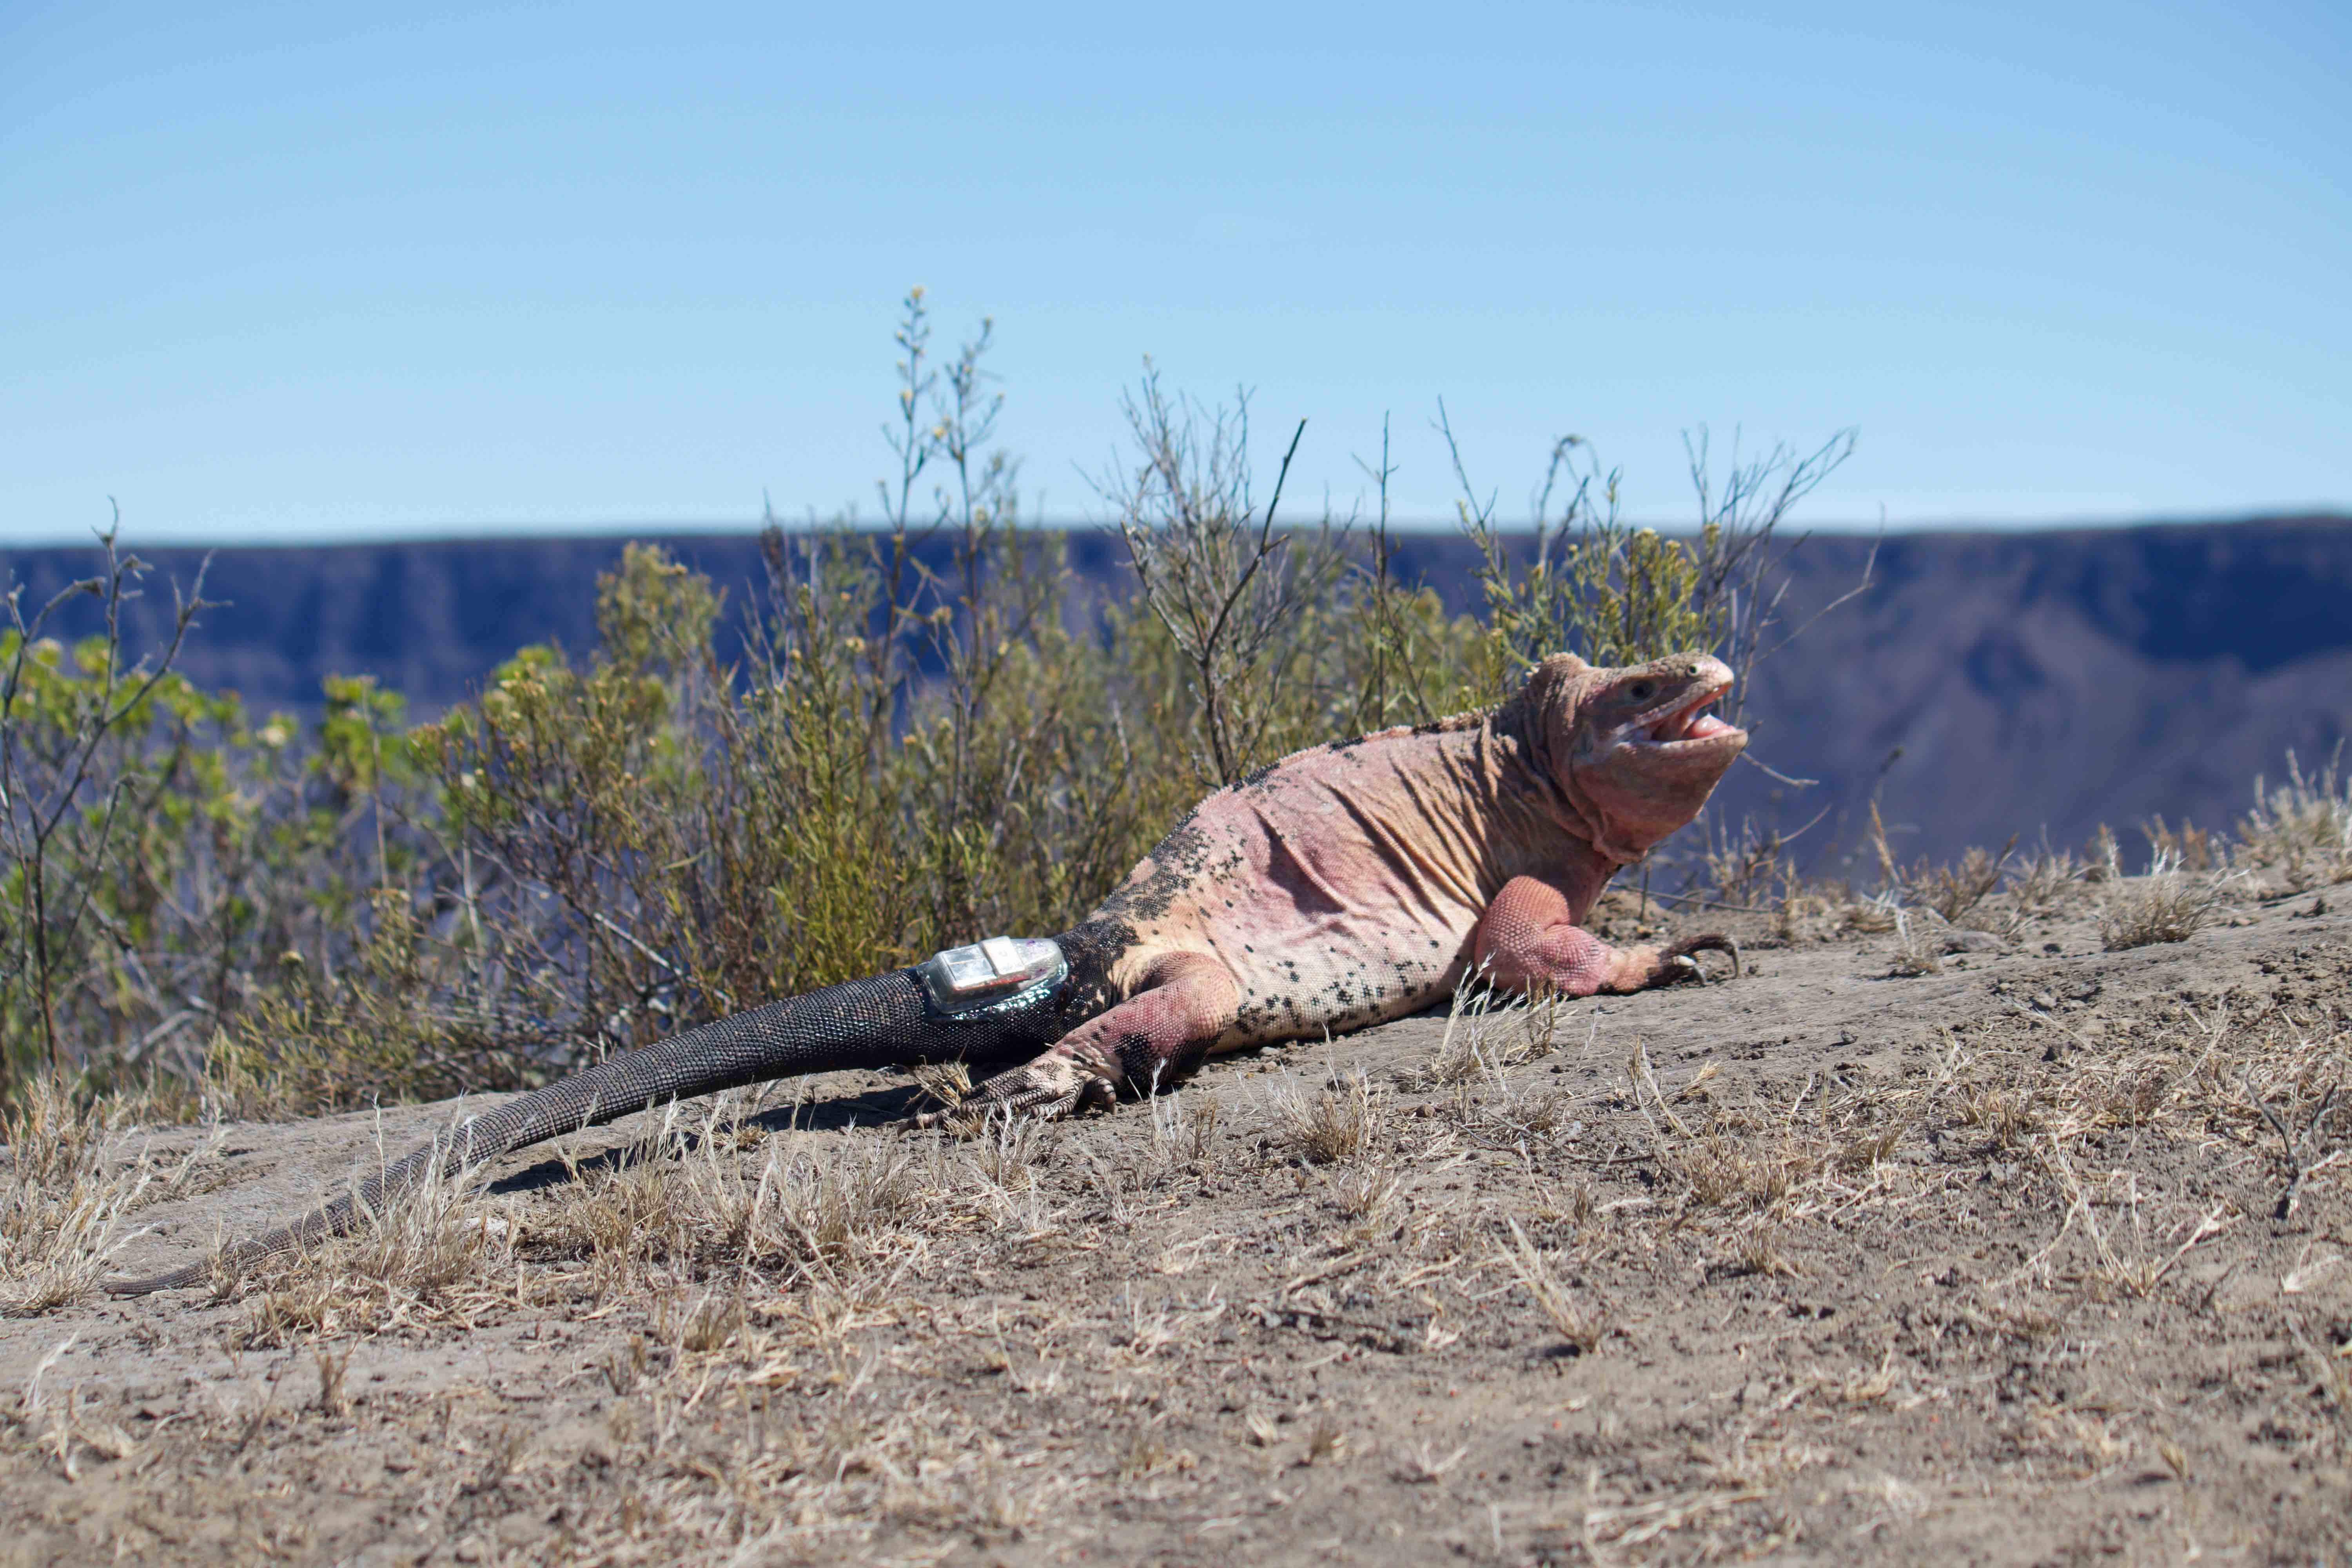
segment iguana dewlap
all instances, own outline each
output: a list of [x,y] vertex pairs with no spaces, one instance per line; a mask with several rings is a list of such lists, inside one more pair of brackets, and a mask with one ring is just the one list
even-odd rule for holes
[[[220,1263],[229,1272],[344,1230],[441,1170],[464,1169],[534,1142],[670,1100],[795,1074],[956,1060],[1015,1065],[988,1079],[956,1110],[918,1119],[927,1123],[993,1110],[1051,1116],[1172,1083],[1212,1054],[1274,1041],[1341,1032],[1413,1012],[1444,997],[1474,969],[1510,990],[1549,987],[1570,995],[1632,991],[1696,973],[1690,952],[1732,945],[1716,934],[1660,947],[1611,948],[1580,926],[1613,873],[1695,817],[1748,737],[1705,710],[1730,688],[1732,671],[1712,657],[1687,653],[1626,668],[1593,668],[1570,654],[1546,659],[1509,700],[1488,711],[1307,750],[1204,800],[1086,921],[1052,942],[996,940],[918,966],[782,1000],[623,1055],[469,1119],[289,1226],[227,1249]],[[202,1262],[164,1276],[110,1286],[125,1294],[204,1283],[213,1270]],[[957,963],[980,978],[961,992]]]

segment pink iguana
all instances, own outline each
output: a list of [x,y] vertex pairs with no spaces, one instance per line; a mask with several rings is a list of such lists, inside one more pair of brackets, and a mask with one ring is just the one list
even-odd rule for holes
[[[232,1270],[341,1231],[425,1178],[661,1102],[800,1073],[959,1060],[1011,1065],[929,1123],[995,1110],[1053,1117],[1176,1081],[1213,1053],[1374,1025],[1443,1000],[1474,967],[1509,990],[1548,986],[1570,995],[1633,991],[1697,973],[1694,952],[1738,950],[1722,935],[1694,936],[1664,947],[1612,948],[1580,926],[1613,873],[1692,819],[1746,743],[1746,733],[1706,711],[1731,685],[1731,670],[1712,657],[1686,653],[1625,668],[1594,668],[1570,654],[1548,658],[1496,710],[1305,750],[1203,801],[1085,921],[1054,940],[994,938],[890,973],[782,1000],[629,1053],[469,1119],[292,1226],[227,1249],[220,1263]],[[204,1283],[212,1266],[110,1286],[125,1295]]]

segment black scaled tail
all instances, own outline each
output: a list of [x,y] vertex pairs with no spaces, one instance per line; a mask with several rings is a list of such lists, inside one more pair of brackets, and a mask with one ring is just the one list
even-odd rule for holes
[[352,1192],[262,1237],[233,1244],[217,1258],[158,1276],[107,1282],[105,1289],[122,1297],[205,1285],[219,1268],[232,1274],[352,1229],[362,1214],[378,1213],[414,1191],[436,1171],[455,1174],[520,1148],[663,1103],[785,1077],[828,1071],[1026,1057],[1050,1045],[1076,1022],[1065,997],[1049,989],[971,1016],[943,1016],[929,1000],[914,969],[838,984],[726,1017],[609,1060],[467,1120],[356,1184]]

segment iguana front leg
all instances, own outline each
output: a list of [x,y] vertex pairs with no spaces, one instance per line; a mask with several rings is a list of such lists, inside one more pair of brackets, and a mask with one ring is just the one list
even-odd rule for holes
[[1729,937],[1716,932],[1686,938],[1667,945],[1616,949],[1574,923],[1572,908],[1564,890],[1546,879],[1522,876],[1508,881],[1482,918],[1474,940],[1473,958],[1496,984],[1517,991],[1543,984],[1569,996],[1588,996],[1599,992],[1625,993],[1705,976],[1692,954],[1705,950],[1727,953],[1734,977],[1740,972],[1738,946]]
[[931,1127],[1003,1113],[1055,1120],[1083,1108],[1111,1106],[1122,1087],[1146,1094],[1191,1072],[1234,1020],[1239,997],[1232,977],[1223,965],[1202,953],[1167,954],[1145,972],[1143,989],[1072,1032],[1035,1059],[987,1079],[954,1108],[916,1116],[915,1126]]

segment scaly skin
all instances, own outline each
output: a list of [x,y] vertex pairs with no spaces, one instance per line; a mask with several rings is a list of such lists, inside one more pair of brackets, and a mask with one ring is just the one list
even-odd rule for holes
[[1696,977],[1696,951],[1738,951],[1719,934],[1658,947],[1611,949],[1579,925],[1613,873],[1694,817],[1747,737],[1701,710],[1730,686],[1730,670],[1706,655],[1683,655],[1625,669],[1595,669],[1565,654],[1538,666],[1520,692],[1495,710],[1305,751],[1202,803],[1084,923],[1059,937],[1070,975],[1058,990],[965,1019],[934,1015],[913,970],[845,983],[734,1016],[608,1061],[469,1119],[297,1222],[168,1274],[109,1284],[120,1295],[189,1287],[322,1240],[414,1191],[437,1171],[459,1172],[531,1143],[670,1100],[793,1074],[951,1060],[1022,1063],[988,1079],[956,1110],[917,1119],[926,1124],[999,1111],[1053,1117],[1175,1081],[1210,1055],[1263,1043],[1353,1029],[1416,1010],[1444,996],[1475,965],[1503,986],[1585,995]]
[[1113,956],[1097,981],[1107,1006],[1034,1061],[985,1081],[961,1107],[922,1119],[928,1124],[1000,1110],[1052,1116],[1176,1080],[1209,1056],[1276,1041],[1355,1029],[1416,1011],[1448,994],[1475,964],[1508,990],[1549,987],[1571,996],[1634,990],[1697,973],[1692,952],[1737,949],[1716,934],[1662,948],[1613,949],[1580,927],[1613,873],[1689,821],[1747,742],[1745,733],[1702,711],[1731,685],[1731,670],[1707,655],[1684,654],[1623,669],[1593,668],[1570,654],[1545,660],[1514,699],[1492,711],[1307,750],[1203,802],[1079,928]]

